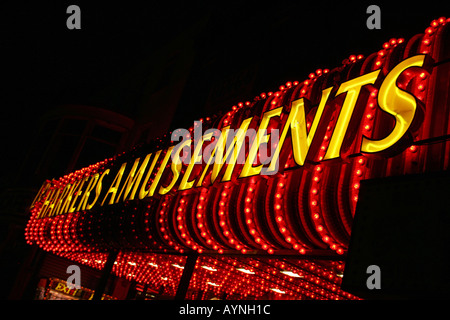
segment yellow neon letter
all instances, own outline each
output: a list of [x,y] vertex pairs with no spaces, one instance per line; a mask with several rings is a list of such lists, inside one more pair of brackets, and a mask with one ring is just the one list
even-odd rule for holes
[[195,182],[195,179],[191,181],[188,181],[188,180],[193,169],[195,164],[201,163],[202,159],[202,155],[201,157],[200,152],[201,151],[203,146],[203,142],[211,140],[213,133],[209,133],[204,135],[203,134],[201,141],[198,142],[196,147],[195,148],[194,153],[191,158],[190,162],[184,174],[179,186],[178,190],[184,190],[192,188]]
[[87,205],[85,209],[89,210],[94,206],[98,199],[100,195],[102,188],[102,182],[105,175],[109,174],[110,170],[111,169],[108,169],[104,171],[100,177],[96,186],[96,195],[92,203]]
[[328,148],[324,157],[324,160],[340,157],[340,150],[352,115],[361,90],[362,86],[369,84],[373,84],[376,80],[381,69],[379,69],[341,84],[336,94],[337,97],[339,94],[347,92],[332,136]]
[[36,195],[34,199],[29,208],[32,209],[34,206],[36,202],[40,201],[50,187],[51,186],[51,182],[49,181],[45,181],[42,185],[40,189]]
[[246,177],[260,174],[261,170],[262,170],[263,164],[256,167],[252,167],[254,162],[259,148],[262,143],[268,143],[270,136],[270,134],[266,134],[266,130],[269,123],[270,119],[275,116],[280,116],[282,111],[283,106],[275,109],[265,112],[262,119],[255,138],[244,165],[240,174],[240,177]]
[[81,181],[75,181],[71,187],[69,189],[65,197],[64,203],[59,212],[56,212],[55,215],[62,214],[66,213],[69,210],[72,198],[72,197],[80,182]]
[[38,217],[38,218],[42,218],[45,217],[46,214],[49,209],[49,207],[54,198],[56,190],[57,189],[51,189],[51,187],[40,209],[40,211]]
[[97,173],[92,176],[91,177],[87,187],[84,193],[76,210],[78,211],[87,209],[86,208],[87,202],[91,191],[92,191],[95,186],[97,181],[98,181],[100,175]]
[[140,191],[138,197],[140,199],[144,199],[142,198],[146,197],[150,190],[146,190],[146,186],[156,164],[160,154],[162,151],[163,150],[158,150],[160,151],[157,151],[151,165],[141,186]]
[[78,189],[73,198],[72,203],[69,208],[68,211],[70,213],[74,212],[75,210],[75,204],[77,200],[78,197],[83,193],[82,189],[84,184],[89,178],[90,177],[85,177],[85,178],[81,180],[81,182],[78,187]]
[[171,183],[166,187],[161,186],[159,190],[159,194],[163,195],[169,192],[173,187],[178,179],[179,176],[181,171],[182,166],[182,162],[180,159],[180,153],[185,146],[189,146],[191,144],[191,140],[187,140],[182,143],[178,145],[176,151],[172,157],[172,161],[171,168],[173,175],[173,177]]
[[413,95],[400,89],[396,85],[396,81],[400,74],[408,68],[416,66],[417,67],[422,67],[425,59],[425,55],[416,55],[405,60],[400,63],[388,73],[381,86],[378,95],[378,103],[381,109],[395,117],[395,125],[391,133],[383,139],[379,140],[372,140],[364,136],[363,137],[361,149],[362,152],[371,153],[379,152],[388,148],[397,142],[406,132],[413,121],[417,105]]
[[59,187],[56,191],[56,194],[54,194],[53,198],[47,212],[46,216],[51,216],[55,215],[54,213],[60,210],[60,208],[68,189],[72,186],[68,183],[62,191]]
[[[167,164],[171,156],[171,153],[174,147],[172,146],[170,147],[169,147],[163,160],[156,175],[154,180],[151,185],[146,195],[148,197],[149,197],[153,196],[155,189],[161,178]],[[143,187],[145,186],[144,184]]]
[[[230,131],[230,125],[223,128],[219,139],[213,150],[209,159],[197,184],[197,186],[201,186],[209,166],[214,160],[214,164],[211,176],[211,185],[215,181],[225,162],[233,151],[233,153],[230,160],[228,160],[228,165],[225,173],[221,181],[230,181],[232,173],[237,161],[237,157],[240,151],[245,138],[245,134],[252,119],[252,117],[244,120],[239,128],[234,135],[232,135],[233,131]],[[232,141],[227,148],[225,156],[223,154],[228,140],[232,137]]]
[[41,208],[41,211],[39,217],[42,218],[46,216],[50,216],[54,208],[56,202],[58,201],[59,197],[60,189],[51,189],[48,195]]

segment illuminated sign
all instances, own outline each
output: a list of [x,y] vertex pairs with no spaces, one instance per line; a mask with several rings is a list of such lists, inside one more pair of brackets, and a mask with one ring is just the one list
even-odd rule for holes
[[64,282],[60,281],[54,281],[52,284],[52,288],[57,291],[61,292],[68,295],[74,296],[81,296],[81,290],[74,288],[69,288]]
[[[238,251],[245,253],[261,250],[271,253],[281,250],[294,250],[303,254],[312,250],[330,249],[340,254],[346,250],[351,230],[351,223],[358,197],[359,180],[374,177],[428,171],[434,157],[442,155],[437,147],[428,147],[426,141],[438,141],[447,135],[447,123],[449,104],[446,94],[449,82],[443,42],[445,18],[433,22],[426,32],[409,40],[393,39],[383,45],[383,49],[367,57],[351,56],[340,68],[318,70],[302,82],[288,82],[276,92],[263,93],[251,102],[239,103],[223,116],[206,118],[188,130],[175,130],[171,136],[178,136],[178,141],[156,141],[78,171],[59,179],[45,182],[34,200],[26,237],[29,242],[35,242],[51,250],[109,246],[183,251],[188,250]],[[445,170],[447,162],[432,167]]]
[[[105,190],[103,183],[105,177],[111,173],[112,169],[107,169],[101,174],[97,173],[55,189],[48,193],[39,213],[39,218],[90,209],[97,205],[113,204],[122,201],[152,197],[156,192],[162,196],[173,190],[187,190],[191,188],[204,186],[206,173],[212,167],[209,184],[215,182],[222,168],[226,164],[221,182],[231,181],[239,154],[243,148],[249,126],[254,120],[252,116],[241,122],[238,133],[230,134],[230,126],[224,127],[215,143],[211,142],[212,133],[203,135],[196,147],[183,175],[182,162],[179,155],[185,146],[190,147],[194,146],[194,141],[190,140],[157,152],[148,154],[143,158],[136,158],[133,163],[123,162],[109,186]],[[334,86],[322,90],[320,101],[308,132],[308,126],[306,117],[309,101],[303,97],[292,101],[289,106],[282,106],[264,112],[259,122],[257,134],[252,143],[238,178],[244,178],[260,174],[264,164],[254,165],[258,151],[263,143],[271,143],[270,136],[267,130],[271,120],[285,118],[284,124],[273,155],[267,167],[267,172],[276,172],[278,168],[277,162],[289,132],[292,138],[292,151],[296,165],[303,166],[309,157],[313,162],[315,157],[309,153],[318,138],[314,139],[316,133],[325,132],[324,128],[330,125],[330,117],[336,108],[340,108],[325,154],[322,160],[329,160],[341,157],[341,149],[348,130],[350,121],[357,105],[357,101],[362,98],[362,91],[367,90],[365,86],[375,84],[379,77],[381,68],[340,84],[337,89],[334,100],[343,100],[341,105],[333,109],[330,96]],[[362,134],[362,142],[358,152],[370,154],[384,151],[393,146],[404,137],[414,120],[417,108],[417,97],[405,90],[401,90],[396,84],[399,77],[404,71],[414,67],[423,67],[426,55],[416,55],[405,60],[395,66],[384,78],[376,95],[380,109],[394,117],[395,123],[390,133],[382,139],[373,139],[369,136]],[[207,142],[213,143],[212,154],[215,158],[210,156],[203,169],[197,172],[197,176],[192,175],[194,165],[203,163],[199,153]],[[161,180],[169,166],[172,177],[168,185],[164,185]],[[413,74],[418,77],[424,70],[420,69]],[[154,171],[156,175],[150,185],[149,180]],[[356,131],[346,138],[355,139]],[[46,193],[47,185],[40,193]],[[160,158],[159,169],[155,168]]]
[[[81,300],[92,300],[92,299],[94,295],[94,291],[83,287],[78,289],[74,288],[70,288],[64,280],[60,280],[55,278],[50,278],[50,283],[49,288],[61,293],[74,297]],[[103,295],[101,299],[102,300],[109,300],[113,299],[112,297],[107,295]]]

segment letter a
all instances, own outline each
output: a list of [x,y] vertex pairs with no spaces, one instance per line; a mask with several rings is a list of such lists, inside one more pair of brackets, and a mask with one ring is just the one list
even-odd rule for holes
[[66,13],[71,13],[72,15],[68,17],[67,22],[66,20],[66,25],[69,30],[76,29],[81,29],[81,11],[78,5],[71,5],[67,7]]
[[71,265],[67,267],[66,273],[71,273],[67,280],[67,287],[69,287],[71,289],[80,289],[81,287],[81,274],[80,267],[76,265]]
[[367,28],[371,30],[374,29],[381,29],[381,11],[379,6],[375,5],[371,5],[367,8],[366,12],[367,14],[371,14],[368,18],[366,22]]
[[367,274],[372,274],[368,278],[366,282],[367,288],[371,290],[374,289],[381,289],[381,271],[379,266],[375,265],[370,265],[367,269]]

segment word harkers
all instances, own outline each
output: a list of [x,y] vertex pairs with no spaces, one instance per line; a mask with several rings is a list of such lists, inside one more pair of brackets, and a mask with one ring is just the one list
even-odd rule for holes
[[[140,199],[198,187],[206,187],[215,183],[221,176],[221,182],[258,175],[270,175],[279,172],[279,162],[286,166],[286,154],[291,154],[296,166],[303,166],[309,161],[317,162],[346,157],[350,154],[372,154],[390,150],[406,135],[414,120],[418,106],[415,96],[398,84],[404,77],[404,71],[413,67],[423,67],[426,55],[416,55],[399,63],[382,79],[379,69],[339,84],[332,98],[333,87],[325,88],[316,99],[318,103],[315,113],[307,112],[312,110],[309,101],[302,97],[284,106],[274,108],[262,114],[260,118],[248,117],[241,122],[238,129],[232,130],[229,125],[219,129],[211,129],[193,139],[187,130],[177,129],[171,138],[179,143],[166,149],[150,153],[131,162],[122,164],[60,187],[52,187],[52,182],[45,182],[35,200],[42,204],[37,210],[39,218],[83,210],[89,210],[96,206],[109,205],[128,200]],[[388,131],[384,136],[378,139],[366,137],[364,132],[358,132],[360,125],[350,124],[352,119],[361,119],[365,106],[357,101],[367,99],[368,95],[364,87],[369,85],[373,87],[379,83],[379,90],[372,90],[376,95],[378,106],[390,117]],[[349,152],[348,144],[344,141],[358,141]],[[412,68],[408,74],[414,78],[420,74]],[[249,149],[245,150],[245,146],[248,140]],[[319,150],[324,156],[317,157]],[[326,147],[321,143],[327,139]]]

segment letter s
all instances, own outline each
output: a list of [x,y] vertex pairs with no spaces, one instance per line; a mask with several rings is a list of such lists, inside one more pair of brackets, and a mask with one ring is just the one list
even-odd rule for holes
[[368,18],[366,22],[366,25],[369,30],[376,29],[381,29],[381,10],[379,6],[375,5],[371,5],[367,8],[366,12],[367,14],[371,14]]
[[366,284],[367,288],[371,290],[376,289],[381,289],[381,271],[379,266],[375,265],[369,265],[367,269],[367,274],[371,274],[368,278],[366,282]]
[[367,153],[374,153],[382,151],[390,147],[402,138],[409,128],[414,118],[417,106],[417,103],[413,95],[396,87],[396,82],[401,73],[407,69],[413,67],[422,67],[424,63],[425,55],[416,55],[403,61],[391,70],[385,78],[380,88],[378,95],[378,104],[381,109],[395,117],[395,125],[391,133],[383,139],[379,140],[372,140],[364,136],[362,142],[361,151]]

